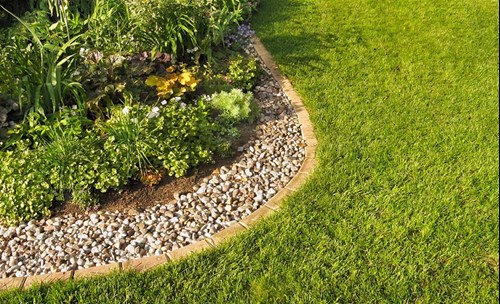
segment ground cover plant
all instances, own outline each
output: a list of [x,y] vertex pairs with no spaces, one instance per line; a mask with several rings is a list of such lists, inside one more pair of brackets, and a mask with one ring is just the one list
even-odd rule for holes
[[[0,2],[0,40],[2,47],[0,60],[0,222],[7,224],[48,216],[54,201],[70,201],[84,207],[91,207],[97,203],[96,193],[120,188],[132,180],[139,180],[149,186],[158,183],[164,175],[180,177],[190,168],[212,161],[215,155],[229,155],[229,141],[238,136],[237,124],[256,116],[252,93],[245,93],[254,87],[258,71],[254,60],[243,52],[251,32],[244,23],[255,8],[255,2],[243,0],[166,1],[154,0],[42,1]],[[235,119],[222,115],[218,105],[212,104],[210,96],[228,90],[240,107],[233,107]]]
[[127,273],[80,281],[41,286],[22,292],[14,291],[0,296],[0,302],[11,303],[327,303],[494,303],[498,301],[498,29],[498,3],[491,1],[403,1],[263,0],[254,22],[257,32],[305,101],[319,138],[318,166],[312,178],[273,218],[218,249],[143,274]]

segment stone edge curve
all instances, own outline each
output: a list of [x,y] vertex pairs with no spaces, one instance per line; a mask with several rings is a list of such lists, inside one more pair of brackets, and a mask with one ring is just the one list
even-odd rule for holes
[[275,62],[258,37],[254,36],[252,40],[254,47],[264,64],[270,71],[272,75],[278,82],[291,103],[293,108],[297,115],[301,128],[302,136],[306,143],[305,152],[305,158],[298,172],[285,187],[276,193],[268,202],[252,213],[238,222],[218,232],[211,237],[158,256],[149,256],[124,262],[113,263],[100,266],[66,272],[58,272],[42,275],[26,277],[16,277],[0,279],[0,292],[16,289],[21,290],[39,284],[46,284],[58,281],[75,280],[107,274],[114,272],[131,271],[137,271],[141,272],[166,263],[182,259],[196,252],[200,252],[217,246],[232,237],[250,228],[262,219],[271,215],[280,209],[284,199],[299,189],[307,180],[316,166],[316,147],[318,143],[308,113],[299,96],[293,88],[289,80],[281,75]]

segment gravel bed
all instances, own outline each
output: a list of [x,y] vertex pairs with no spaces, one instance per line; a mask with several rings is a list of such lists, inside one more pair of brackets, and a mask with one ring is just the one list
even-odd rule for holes
[[76,269],[80,269],[152,255],[160,255],[208,237],[250,214],[276,194],[298,172],[305,155],[304,145],[297,117],[281,88],[265,68],[265,72],[254,92],[257,101],[261,107],[261,114],[254,139],[237,149],[243,154],[230,166],[222,166],[192,188],[192,192],[176,195],[176,200],[157,205],[138,213],[102,212],[68,216],[24,223],[11,227],[0,227],[0,278],[29,276]]

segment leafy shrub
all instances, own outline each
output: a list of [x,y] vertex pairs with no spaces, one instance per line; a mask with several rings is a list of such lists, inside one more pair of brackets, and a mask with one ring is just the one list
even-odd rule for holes
[[14,129],[9,130],[10,135],[5,145],[0,146],[1,149],[10,151],[34,149],[41,147],[51,141],[48,133],[54,128],[64,128],[65,132],[73,135],[82,134],[93,122],[82,115],[81,110],[78,110],[77,107],[70,108],[66,107],[61,107],[57,113],[46,116],[37,112],[32,112],[28,113],[23,123],[17,124]]
[[242,12],[240,1],[236,0],[211,0],[199,1],[193,0],[193,2],[205,9],[204,13],[201,17],[197,18],[196,27],[196,47],[200,49],[195,55],[195,62],[199,62],[200,55],[205,55],[209,61],[212,61],[213,53],[213,48],[223,43],[225,38],[230,32],[233,27],[243,20],[243,10]]
[[258,70],[256,60],[253,58],[246,58],[240,55],[238,55],[231,59],[229,64],[227,76],[235,87],[240,88],[247,91],[251,90],[255,85],[258,77]]
[[223,43],[225,36],[230,32],[231,28],[243,20],[240,0],[187,0],[183,1],[169,0],[150,0],[139,2],[129,0],[130,10],[134,14],[139,25],[137,37],[147,48],[171,54],[175,60],[187,61],[192,59],[197,63],[202,55],[212,59],[212,48]]
[[157,106],[137,105],[114,108],[110,119],[98,126],[106,137],[104,148],[112,157],[122,159],[125,168],[129,168],[132,174],[139,172],[143,174],[148,173],[153,168],[164,168],[168,174],[178,177],[184,175],[188,168],[211,160],[212,152],[218,143],[215,137],[217,126],[209,120],[208,109],[204,103],[200,102],[196,105],[188,105],[174,101],[168,102],[164,101],[162,105]]
[[[9,69],[1,72],[2,76],[0,88],[5,89],[4,93],[18,97],[20,107],[48,113],[54,112],[61,106],[69,102],[82,106],[85,97],[85,93],[81,85],[72,79],[79,63],[76,51],[79,45],[79,35],[69,39],[63,39],[60,34],[51,35],[51,29],[48,20],[40,15],[35,14],[34,26],[14,16],[23,26],[13,30],[11,34],[13,38],[6,42],[4,50],[6,58],[10,62]],[[38,20],[42,21],[39,25]]]
[[33,219],[40,215],[47,215],[53,200],[63,200],[68,193],[74,202],[86,208],[97,201],[93,194],[97,189],[102,192],[125,185],[131,179],[137,179],[149,184],[157,183],[163,174],[182,176],[189,167],[211,161],[214,151],[220,151],[221,147],[228,146],[218,132],[220,127],[210,119],[208,106],[201,100],[195,105],[164,101],[162,105],[154,106],[136,104],[127,106],[115,106],[111,108],[110,120],[96,120],[97,128],[91,128],[88,120],[75,109],[63,108],[60,113],[47,117],[35,112],[28,114],[27,123],[19,125],[12,133],[11,141],[0,150],[0,220],[6,222]]
[[[201,13],[197,10],[197,6],[185,1],[181,2],[169,0],[164,1],[156,0],[150,0],[142,5],[138,2],[132,4],[138,10],[131,9],[131,12],[135,12],[139,27],[138,38],[146,48],[157,51],[169,53],[176,59],[182,56],[189,47],[196,45],[195,31],[197,30],[195,19]],[[138,11],[141,15],[136,15]]]
[[154,75],[150,76],[146,79],[146,85],[156,87],[158,96],[163,98],[178,97],[182,96],[185,92],[193,92],[198,84],[198,81],[191,72],[184,67],[176,68],[175,66],[171,66],[166,69],[167,74],[163,77]]
[[[111,160],[104,152],[100,146],[100,140],[96,134],[88,131],[78,122],[83,121],[76,116],[69,117],[65,115],[49,122],[48,118],[38,117],[31,117],[32,121],[41,121],[32,128],[21,126],[16,131],[18,135],[22,135],[11,148],[16,148],[10,151],[0,151],[2,165],[0,171],[0,220],[7,222],[14,222],[20,220],[30,220],[41,215],[45,216],[49,214],[49,209],[54,199],[63,201],[67,192],[71,195],[74,201],[82,206],[88,206],[95,201],[91,193],[92,189],[99,189],[104,190],[124,184],[128,179],[116,174],[116,168],[121,168],[120,160]],[[37,116],[39,113],[34,112],[29,116]]]
[[[229,59],[221,60],[213,65],[206,65],[203,74],[203,81],[201,82],[200,89],[201,93],[209,95],[219,92],[224,91],[228,92],[235,88],[245,91],[251,91],[255,86],[259,76],[260,70],[255,59],[250,57],[246,57],[239,55],[232,55]],[[227,57],[229,52],[223,52],[219,54]]]
[[9,224],[21,220],[28,220],[33,219],[41,215],[46,217],[49,213],[49,209],[55,196],[51,189],[47,176],[49,165],[40,155],[38,151],[25,150],[16,152],[8,151],[6,152],[0,151],[0,157],[1,161],[0,170],[0,219]]
[[211,95],[215,93],[218,93],[223,91],[228,92],[235,88],[230,82],[229,77],[218,74],[220,75],[210,76],[209,76],[201,82],[200,86],[200,90],[202,94]]
[[254,121],[258,114],[258,109],[253,98],[252,93],[245,93],[239,89],[234,89],[229,92],[224,92],[216,93],[211,96],[211,106],[218,112],[221,118],[233,124],[243,121]]
[[[120,159],[112,159],[102,148],[102,142],[97,133],[88,127],[92,122],[82,116],[73,109],[63,108],[60,113],[47,117],[35,112],[29,113],[27,119],[28,123],[18,125],[15,129],[11,131],[12,135],[4,149],[10,149],[12,154],[21,151],[30,151],[47,165],[39,168],[39,174],[45,176],[45,180],[49,183],[51,192],[57,200],[64,200],[64,196],[67,192],[74,196],[79,198],[78,203],[83,206],[87,206],[93,202],[90,198],[85,204],[82,197],[90,197],[90,189],[98,189],[104,192],[109,189],[123,185],[127,182],[130,176],[116,174],[123,167]],[[89,193],[82,193],[85,189]]]
[[243,13],[244,18],[248,20],[257,9],[258,5],[260,4],[260,0],[242,0],[240,1]]
[[75,80],[81,83],[87,93],[88,98],[87,101],[88,109],[94,117],[101,117],[105,112],[106,108],[122,101],[132,96],[136,97],[139,96],[143,102],[148,103],[158,100],[154,89],[149,88],[145,83],[144,79],[154,73],[165,71],[167,64],[171,65],[169,55],[165,53],[142,52],[131,56],[125,56],[118,54],[105,55],[97,50],[91,50],[81,49],[81,55],[84,59],[83,65],[77,70]]
[[85,25],[84,38],[86,45],[90,48],[98,50],[107,54],[109,53],[130,52],[138,51],[138,42],[134,37],[137,29],[136,20],[134,20],[127,4],[125,0],[95,0],[92,6],[92,13],[82,22]]
[[[58,200],[64,201],[64,193],[68,192],[74,197],[79,198],[78,203],[84,207],[92,204],[93,200],[90,199],[84,202],[81,197],[90,197],[92,188],[100,190],[104,192],[111,188],[115,188],[126,184],[130,176],[118,174],[122,167],[121,159],[113,159],[101,147],[101,140],[96,133],[88,130],[80,132],[73,132],[74,128],[50,125],[47,133],[48,141],[42,148],[44,152],[41,156],[51,164],[49,172],[49,179]],[[88,192],[82,195],[82,191]]]

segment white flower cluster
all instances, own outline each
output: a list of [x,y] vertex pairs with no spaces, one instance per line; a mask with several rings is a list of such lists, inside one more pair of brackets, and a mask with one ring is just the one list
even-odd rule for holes
[[[159,117],[160,113],[160,111],[159,107],[153,107],[149,113],[145,116],[149,119],[153,119]],[[123,115],[128,115],[130,112],[130,108],[127,106],[125,106],[122,110]],[[136,118],[132,118],[132,122],[137,123],[137,119]]]
[[125,116],[126,115],[129,113],[129,109],[126,105],[122,110],[122,112]]
[[88,49],[82,47],[81,49],[80,47],[79,54],[80,56],[84,58],[85,58],[87,53]]
[[189,54],[194,53],[197,51],[198,51],[199,48],[197,47],[192,48],[194,49],[188,49],[185,51]]
[[148,113],[146,117],[149,119],[153,119],[158,117],[160,115],[159,112],[159,108],[157,107],[153,107],[151,111],[151,112]]
[[206,101],[208,102],[212,100],[212,97],[208,95],[205,95],[205,94],[201,96],[202,100]]

